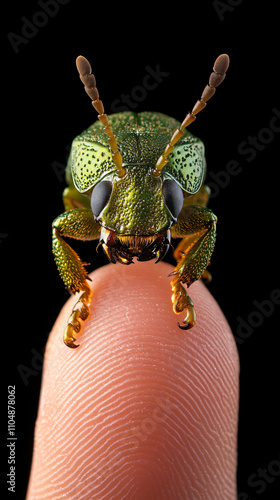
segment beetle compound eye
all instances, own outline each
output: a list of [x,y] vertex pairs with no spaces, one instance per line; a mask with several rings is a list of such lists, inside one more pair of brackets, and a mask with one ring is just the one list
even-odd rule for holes
[[105,181],[100,181],[94,188],[91,195],[91,205],[92,211],[95,217],[98,217],[109,201],[112,190],[112,182],[107,180],[103,180]]
[[184,197],[183,192],[179,185],[173,180],[169,179],[164,181],[162,189],[163,198],[164,202],[168,209],[171,213],[176,220],[181,211],[183,204]]

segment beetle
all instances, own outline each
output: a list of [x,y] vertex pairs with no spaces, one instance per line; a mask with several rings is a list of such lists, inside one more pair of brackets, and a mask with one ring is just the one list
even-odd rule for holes
[[214,95],[217,86],[224,80],[229,64],[228,54],[221,54],[216,60],[208,82],[200,98],[182,122],[158,112],[136,112],[127,111],[106,115],[89,62],[84,56],[78,56],[76,63],[80,78],[98,114],[98,120],[73,141],[66,169],[67,188],[62,192],[65,211],[53,221],[52,247],[56,265],[66,287],[73,293],[82,292],[71,313],[64,335],[64,343],[71,348],[78,347],[75,336],[81,329],[81,322],[88,318],[92,291],[87,281],[89,279],[83,263],[77,254],[63,238],[68,237],[86,241],[98,239],[110,262],[130,265],[135,257],[139,262],[154,259],[159,262],[169,249],[171,237],[182,238],[174,253],[177,262],[171,283],[173,310],[178,314],[186,310],[186,315],[180,328],[189,330],[196,322],[194,305],[183,284],[190,286],[194,281],[211,276],[206,269],[213,251],[216,237],[216,216],[207,207],[210,191],[205,184],[206,168],[203,142],[185,129],[196,119],[196,115],[206,106],[206,102]]

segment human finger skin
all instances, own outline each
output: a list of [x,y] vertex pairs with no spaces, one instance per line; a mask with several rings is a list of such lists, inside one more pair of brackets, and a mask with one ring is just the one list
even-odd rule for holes
[[104,266],[91,274],[93,292],[90,317],[83,325],[82,331],[77,337],[78,349],[69,349],[62,343],[63,331],[77,297],[71,297],[60,313],[48,340],[45,356],[41,394],[35,432],[34,453],[27,500],[56,500],[64,498],[74,500],[141,500],[220,500],[232,500],[236,498],[237,432],[239,363],[234,340],[228,324],[218,305],[201,281],[195,283],[188,289],[196,308],[197,325],[189,330],[180,330],[177,324],[185,315],[176,315],[172,312],[170,278],[166,277],[174,269],[167,263],[144,262],[129,266],[119,264]]

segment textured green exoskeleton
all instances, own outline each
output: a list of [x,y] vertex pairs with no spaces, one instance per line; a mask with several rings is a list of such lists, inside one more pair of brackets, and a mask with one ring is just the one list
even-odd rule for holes
[[201,277],[209,275],[206,270],[214,247],[216,230],[216,216],[206,207],[210,191],[204,184],[206,168],[203,142],[184,129],[195,119],[195,115],[205,107],[207,101],[224,78],[229,62],[228,56],[224,53],[216,61],[209,82],[200,99],[182,123],[161,113],[151,112],[134,113],[129,111],[106,116],[88,61],[81,56],[77,59],[78,71],[100,119],[74,139],[66,171],[66,178],[68,185],[63,194],[63,198],[66,212],[56,218],[53,224],[53,251],[58,269],[67,288],[74,292],[83,292],[72,312],[64,336],[64,342],[70,347],[77,347],[74,335],[82,329],[80,321],[88,318],[91,290],[87,282],[87,273],[79,257],[63,238],[68,237],[84,240],[99,239],[99,243],[112,263],[120,262],[127,265],[132,263],[134,257],[141,261],[153,259],[161,260],[168,250],[171,236],[175,238],[183,238],[174,253],[177,262],[172,283],[172,298],[174,313],[180,313],[186,309],[186,316],[183,329],[193,327],[196,321],[193,303],[181,283],[189,285]]

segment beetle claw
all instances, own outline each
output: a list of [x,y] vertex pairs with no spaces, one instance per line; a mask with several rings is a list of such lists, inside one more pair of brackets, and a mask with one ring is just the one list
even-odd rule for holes
[[[185,330],[191,329],[191,328],[195,326],[196,322],[196,316],[194,307],[192,303],[189,303],[186,308],[187,315],[183,321],[183,325],[180,325],[178,321],[178,324],[179,328]],[[188,297],[189,300],[191,301],[192,300]]]
[[171,237],[170,232],[169,230],[163,241],[160,247],[156,252],[157,258],[155,262],[156,263],[157,263],[163,259],[169,249],[170,245],[170,241]]
[[179,271],[174,271],[170,273],[167,275],[169,277],[174,275],[178,275],[179,273]]
[[71,343],[64,340],[64,342],[66,346],[71,348],[75,348],[79,347],[79,344],[75,344],[74,342]]
[[179,328],[183,330],[187,330],[193,327],[194,326],[190,323],[187,323],[183,325],[180,325],[179,321],[177,324],[178,324]]

